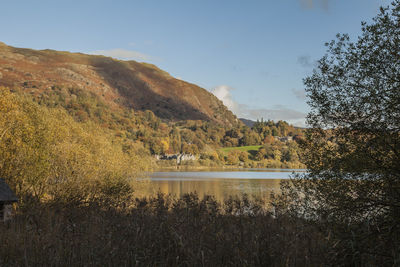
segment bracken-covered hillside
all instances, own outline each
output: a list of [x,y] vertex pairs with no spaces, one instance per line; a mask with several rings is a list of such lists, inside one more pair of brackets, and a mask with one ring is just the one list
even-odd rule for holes
[[39,95],[55,86],[79,88],[95,94],[112,109],[116,109],[129,107],[138,110],[150,110],[160,118],[173,121],[182,120],[203,120],[215,122],[223,126],[229,127],[240,123],[234,115],[213,95],[206,90],[195,85],[172,77],[166,72],[150,64],[133,61],[122,61],[107,57],[49,50],[35,50],[11,47],[0,42],[0,85],[12,88],[24,88],[25,91],[35,95]]

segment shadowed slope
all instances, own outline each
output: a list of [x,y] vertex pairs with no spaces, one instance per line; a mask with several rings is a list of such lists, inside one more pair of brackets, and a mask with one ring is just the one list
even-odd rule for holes
[[23,87],[32,94],[39,94],[55,85],[69,87],[76,87],[93,92],[111,107],[116,108],[123,106],[133,108],[137,110],[151,110],[161,118],[171,120],[204,120],[213,121],[226,126],[231,126],[241,122],[213,95],[206,90],[197,86],[175,78],[153,65],[134,61],[122,61],[107,57],[65,52],[50,50],[36,50],[10,47],[0,42],[0,85],[11,87]]

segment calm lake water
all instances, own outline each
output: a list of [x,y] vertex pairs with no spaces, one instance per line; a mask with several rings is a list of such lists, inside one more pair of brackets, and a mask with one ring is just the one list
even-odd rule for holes
[[177,196],[181,196],[186,193],[196,192],[201,196],[207,194],[214,195],[218,200],[222,201],[228,197],[238,195],[244,193],[267,199],[272,191],[279,192],[279,184],[282,179],[287,179],[294,173],[304,172],[306,170],[290,169],[239,169],[227,170],[226,169],[219,171],[214,170],[210,171],[170,171],[160,171],[149,174],[150,178],[149,195],[159,191],[166,194],[172,194]]

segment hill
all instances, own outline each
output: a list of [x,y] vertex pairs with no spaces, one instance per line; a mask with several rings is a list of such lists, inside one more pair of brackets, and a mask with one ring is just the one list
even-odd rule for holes
[[255,121],[243,118],[239,118],[239,120],[247,126],[249,127],[253,127],[256,122]]
[[174,78],[166,72],[151,64],[118,60],[108,57],[56,51],[52,50],[36,50],[12,47],[0,42],[0,85],[11,88],[23,87],[24,91],[35,95],[39,95],[55,86],[81,89],[94,94],[103,102],[110,107],[115,109],[128,107],[137,110],[150,110],[159,118],[170,121],[189,120],[199,120],[215,122],[220,125],[229,127],[240,124],[235,115],[230,111],[212,94],[199,86]]
[[[192,163],[210,167],[226,165],[235,165],[263,167],[284,167],[298,165],[297,145],[282,143],[278,137],[290,136],[298,140],[302,135],[303,130],[294,127],[285,122],[255,121],[250,128],[239,120],[213,95],[204,89],[197,86],[174,78],[154,65],[132,61],[122,61],[106,57],[48,50],[38,50],[16,48],[0,43],[0,88],[22,103],[33,105],[38,104],[38,117],[48,112],[65,112],[65,116],[56,123],[64,124],[70,119],[83,127],[96,127],[97,131],[88,131],[88,135],[96,136],[95,132],[104,132],[107,137],[100,136],[109,142],[122,145],[117,149],[122,149],[121,159],[127,154],[138,155],[147,161],[153,154],[157,159],[161,155],[191,154],[196,156],[198,162]],[[4,130],[14,126],[13,120],[5,123]],[[219,148],[242,147],[224,152]],[[250,152],[243,147],[258,146]],[[177,165],[176,161],[159,163]],[[29,118],[35,122],[34,117]]]

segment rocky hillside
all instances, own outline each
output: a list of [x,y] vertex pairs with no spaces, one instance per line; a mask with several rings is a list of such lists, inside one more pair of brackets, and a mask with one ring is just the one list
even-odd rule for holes
[[172,77],[166,72],[150,64],[133,61],[122,61],[108,57],[56,51],[52,50],[35,50],[11,47],[0,42],[0,86],[24,88],[26,92],[33,94],[40,94],[54,86],[83,89],[95,94],[105,103],[112,108],[130,107],[136,110],[151,110],[160,118],[173,121],[182,120],[201,120],[212,121],[224,126],[232,126],[240,123],[234,115],[213,95],[206,90],[195,85]]

